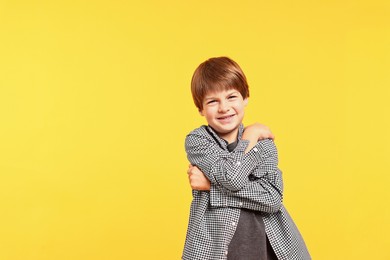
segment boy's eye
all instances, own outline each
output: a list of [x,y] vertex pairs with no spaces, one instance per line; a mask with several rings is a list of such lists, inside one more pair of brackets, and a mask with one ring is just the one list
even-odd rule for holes
[[236,95],[232,95],[232,96],[227,97],[230,99],[238,98],[237,97]]
[[207,104],[211,104],[216,102],[216,100],[211,100],[207,102]]

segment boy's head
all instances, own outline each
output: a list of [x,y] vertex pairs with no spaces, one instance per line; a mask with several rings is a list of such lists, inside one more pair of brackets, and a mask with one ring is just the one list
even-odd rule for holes
[[236,141],[239,128],[243,120],[245,107],[248,101],[249,93],[248,85],[244,74],[238,64],[226,57],[220,57],[218,58],[212,58],[199,65],[194,74],[192,80],[191,88],[194,101],[201,115],[205,117],[209,126],[213,128],[218,135],[229,143]]
[[194,102],[200,112],[203,108],[204,99],[208,93],[218,91],[235,89],[241,94],[243,99],[249,98],[249,87],[244,73],[236,62],[227,57],[218,57],[214,58],[211,58],[200,64],[193,74],[191,85],[191,89]]

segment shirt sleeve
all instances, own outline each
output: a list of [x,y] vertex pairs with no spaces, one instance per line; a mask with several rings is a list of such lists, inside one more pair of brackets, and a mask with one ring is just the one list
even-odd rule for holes
[[185,147],[188,159],[191,164],[197,166],[206,176],[212,184],[221,186],[228,191],[238,191],[250,183],[248,177],[256,168],[261,159],[260,155],[252,150],[245,154],[245,150],[249,143],[247,140],[239,140],[236,149],[232,152],[222,149],[210,136],[192,133],[186,136]]
[[283,195],[283,186],[282,173],[278,167],[278,156],[276,146],[272,140],[267,139],[258,142],[256,146],[260,155],[261,159],[253,173],[255,177],[253,181],[248,181],[240,190],[234,191],[228,190],[221,186],[216,185],[212,185],[210,193],[210,200],[211,206],[219,207],[223,206],[245,208],[253,210],[271,213],[277,212],[282,205]]

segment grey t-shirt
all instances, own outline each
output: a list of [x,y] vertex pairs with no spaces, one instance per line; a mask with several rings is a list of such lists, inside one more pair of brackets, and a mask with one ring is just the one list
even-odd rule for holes
[[[278,260],[269,242],[265,232],[265,228],[261,212],[247,209],[241,209],[239,221],[234,235],[228,249],[228,260]],[[227,147],[230,152],[234,150],[238,143],[237,141],[227,145]]]

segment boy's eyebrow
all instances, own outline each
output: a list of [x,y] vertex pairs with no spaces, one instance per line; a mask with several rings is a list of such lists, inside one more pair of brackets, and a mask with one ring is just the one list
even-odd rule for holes
[[231,92],[228,92],[227,96],[230,95],[235,94],[240,92],[236,90],[232,90]]
[[204,100],[216,99],[216,96],[215,98],[214,94],[209,95],[211,94],[207,95],[204,97]]
[[217,97],[211,96],[207,96],[209,97],[205,97],[204,100],[207,100],[214,99]]
[[[233,94],[239,93],[239,91],[232,89],[234,90],[232,90],[228,92],[227,92],[226,96],[229,96]],[[215,99],[217,98],[212,94],[210,95],[205,96],[204,100]]]

